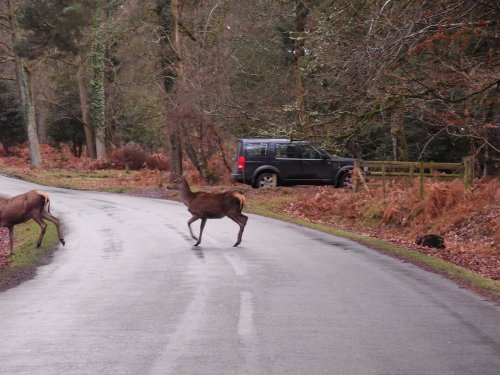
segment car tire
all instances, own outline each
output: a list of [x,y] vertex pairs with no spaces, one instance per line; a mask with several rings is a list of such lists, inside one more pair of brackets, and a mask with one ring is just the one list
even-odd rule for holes
[[273,173],[265,172],[263,173],[262,173],[256,178],[254,186],[256,188],[269,188],[276,187],[277,185],[277,178],[273,178]]
[[338,187],[341,188],[348,189],[352,189],[353,187],[352,174],[352,170],[348,170],[342,174],[339,179]]

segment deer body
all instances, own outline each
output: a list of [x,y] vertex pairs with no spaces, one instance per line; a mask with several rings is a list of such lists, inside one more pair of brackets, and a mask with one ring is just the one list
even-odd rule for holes
[[[197,240],[195,247],[200,244],[204,227],[207,219],[218,219],[226,216],[233,220],[240,226],[237,241],[234,245],[236,247],[241,243],[241,239],[248,217],[241,213],[244,205],[245,199],[243,195],[237,192],[208,193],[206,192],[192,192],[186,179],[183,176],[175,181],[176,185],[180,190],[181,201],[188,207],[188,211],[192,214],[192,218],[188,222],[189,231],[193,239]],[[191,224],[200,219],[202,220],[200,227],[200,233],[198,237],[194,235],[191,228]]]
[[59,240],[64,245],[65,243],[60,230],[60,223],[58,219],[50,213],[50,200],[47,193],[38,190],[34,190],[8,199],[0,200],[0,227],[5,227],[9,229],[10,247],[9,257],[12,253],[13,249],[13,230],[15,225],[20,224],[32,219],[40,226],[41,230],[37,243],[37,248],[41,245],[46,229],[47,225],[44,220],[49,220],[56,226]]

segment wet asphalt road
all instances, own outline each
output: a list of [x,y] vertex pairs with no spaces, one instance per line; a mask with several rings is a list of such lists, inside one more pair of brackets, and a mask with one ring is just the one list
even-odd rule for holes
[[[183,205],[172,202],[100,193],[44,188],[52,197],[51,209],[64,223],[66,246],[59,248],[52,263],[41,268],[34,279],[0,294],[0,375],[33,374],[100,374],[176,374],[331,374],[362,375],[381,374],[484,375],[500,373],[500,308],[443,278],[377,253],[353,242],[292,225],[251,215],[240,248],[232,248],[239,227],[228,219],[208,220],[201,248],[193,248],[186,223],[190,216]],[[0,177],[0,194],[15,195],[38,186]]]

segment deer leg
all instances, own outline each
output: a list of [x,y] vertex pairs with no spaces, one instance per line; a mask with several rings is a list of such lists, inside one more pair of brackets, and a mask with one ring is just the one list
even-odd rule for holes
[[202,236],[202,234],[205,224],[207,220],[208,219],[204,217],[200,220],[202,220],[200,227],[200,233],[197,241],[195,245],[193,246],[198,246],[200,244]]
[[13,253],[14,235],[14,228],[13,226],[8,228],[9,234],[10,245],[9,249],[10,251],[8,255],[9,258]]
[[37,243],[36,247],[40,247],[47,227],[47,224],[41,218],[37,216],[32,216],[33,220],[40,226],[41,230]]
[[199,217],[195,215],[193,215],[191,219],[188,222],[188,226],[190,233],[191,237],[196,240],[198,240],[198,238],[193,234],[191,226],[192,223],[199,219]]
[[237,241],[233,246],[233,247],[237,247],[241,242],[243,232],[248,219],[248,217],[240,213],[239,214],[232,216],[234,215],[228,216],[228,217],[237,223],[240,227],[240,229],[238,235]]
[[50,221],[56,226],[58,237],[60,241],[64,246],[65,244],[65,243],[64,239],[61,234],[60,225],[60,220],[48,212],[46,211],[42,211],[42,218]]

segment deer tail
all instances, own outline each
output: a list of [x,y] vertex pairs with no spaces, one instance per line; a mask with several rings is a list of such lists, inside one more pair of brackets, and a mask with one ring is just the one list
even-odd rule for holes
[[245,202],[245,197],[242,193],[238,192],[234,192],[234,197],[239,200],[240,204],[240,210],[243,210]]
[[44,204],[44,208],[47,213],[50,213],[50,201],[49,197],[47,193],[43,191],[37,190],[36,192],[42,197],[43,197],[45,203]]

